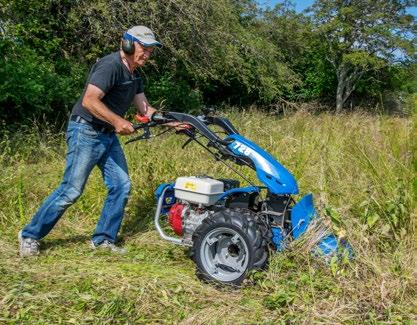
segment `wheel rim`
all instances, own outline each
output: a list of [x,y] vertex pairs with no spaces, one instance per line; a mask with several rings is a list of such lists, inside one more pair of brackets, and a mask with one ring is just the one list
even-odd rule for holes
[[203,238],[200,253],[202,264],[206,272],[219,281],[226,282],[234,281],[244,274],[247,269],[249,261],[249,252],[248,247],[242,236],[236,231],[230,228],[220,227],[212,230]]

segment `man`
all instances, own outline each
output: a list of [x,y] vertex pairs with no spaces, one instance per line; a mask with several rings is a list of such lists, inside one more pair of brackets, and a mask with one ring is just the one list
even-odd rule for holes
[[124,253],[125,249],[115,246],[116,237],[122,221],[124,210],[130,190],[130,182],[125,157],[116,134],[125,135],[135,132],[132,123],[122,118],[133,101],[140,115],[150,116],[156,111],[148,102],[144,92],[143,82],[136,68],[145,65],[155,47],[163,46],[155,39],[154,33],[148,28],[144,26],[134,26],[123,35],[121,50],[108,55],[100,59],[92,68],[88,77],[83,94],[73,108],[66,135],[68,150],[66,158],[66,167],[62,183],[43,203],[30,222],[18,233],[21,257],[39,255],[40,240],[49,233],[67,208],[73,204],[82,193],[88,177],[96,164],[100,168],[108,193],[103,209],[92,238],[91,244],[93,249],[102,248],[108,249],[113,252]]

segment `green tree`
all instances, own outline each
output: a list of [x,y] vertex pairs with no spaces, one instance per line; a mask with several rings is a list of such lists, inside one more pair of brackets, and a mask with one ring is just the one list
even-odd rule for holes
[[0,0],[0,120],[22,123],[26,119],[43,116],[54,121],[65,119],[73,104],[82,90],[82,85],[87,71],[83,62],[79,63],[76,57],[71,57],[65,50],[67,15],[71,8],[72,1],[68,0],[25,1],[19,0]]
[[[117,0],[100,0],[95,2],[83,1],[71,13],[73,24],[72,28],[77,34],[77,40],[86,44],[81,49],[86,57],[96,57],[97,53],[92,50],[91,44],[94,44],[96,49],[106,49],[107,44],[118,44],[120,32],[131,26],[139,23],[150,26],[155,30],[164,47],[155,57],[154,65],[145,68],[145,72],[157,72],[162,77],[165,84],[168,79],[188,83],[191,92],[200,91],[219,100],[226,94],[232,95],[238,100],[246,97],[249,101],[270,102],[292,87],[294,80],[294,74],[281,60],[278,48],[256,33],[254,26],[257,18],[255,2],[250,0],[236,1],[213,0],[208,2],[199,0],[178,0],[167,2],[148,0],[128,2],[124,3]],[[153,73],[151,78],[155,80],[155,73]]]
[[406,9],[416,1],[400,0],[391,1],[381,0],[317,0],[312,8],[314,23],[317,31],[327,45],[326,59],[331,63],[337,78],[336,103],[336,111],[341,112],[346,101],[358,85],[358,81],[369,71],[382,69],[396,60],[411,58],[415,55],[415,46],[416,24],[412,15],[406,13]]
[[[0,13],[1,41],[5,50],[0,54],[3,65],[0,87],[3,91],[0,101],[5,116],[12,116],[10,112],[22,112],[18,116],[60,111],[67,112],[81,90],[72,87],[84,79],[88,68],[99,57],[119,48],[122,32],[131,26],[141,24],[150,26],[164,45],[162,50],[156,51],[149,64],[142,71],[147,83],[147,91],[151,101],[185,111],[199,107],[203,99],[217,103],[228,99],[233,104],[269,103],[291,90],[297,81],[293,72],[283,61],[280,49],[257,33],[258,10],[255,1],[214,0],[209,2],[198,0],[178,0],[166,2],[150,0],[137,1],[99,0],[94,2],[83,0],[0,0]],[[20,74],[9,74],[17,68]],[[72,78],[78,81],[67,86]],[[25,74],[31,78],[24,79]],[[60,100],[62,93],[64,101]]]
[[317,34],[313,32],[313,26],[310,17],[295,11],[295,7],[291,1],[285,1],[272,8],[263,11],[263,18],[258,30],[264,37],[278,48],[281,56],[281,60],[295,73],[298,81],[294,88],[285,94],[286,99],[297,101],[306,101],[321,98],[325,98],[332,92],[335,85],[333,73],[329,62],[323,58],[326,51],[325,47]]

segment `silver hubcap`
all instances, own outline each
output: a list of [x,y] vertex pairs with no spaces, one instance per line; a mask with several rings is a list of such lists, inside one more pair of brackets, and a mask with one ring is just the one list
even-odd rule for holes
[[227,282],[235,280],[241,276],[247,270],[249,259],[248,252],[248,248],[242,237],[233,229],[223,227],[219,227],[210,231],[204,238],[200,250],[200,255],[202,259],[202,264],[206,271],[208,273],[214,278],[220,281]]

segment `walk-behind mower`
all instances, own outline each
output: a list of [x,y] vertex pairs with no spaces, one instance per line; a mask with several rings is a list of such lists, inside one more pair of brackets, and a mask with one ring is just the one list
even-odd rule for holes
[[[207,176],[192,176],[178,177],[175,182],[162,184],[156,190],[155,195],[157,204],[154,222],[157,230],[162,238],[176,244],[190,247],[190,252],[197,268],[197,276],[201,279],[222,284],[239,285],[251,270],[263,269],[267,266],[270,251],[284,251],[289,243],[302,237],[313,220],[317,219],[311,194],[306,195],[296,203],[292,196],[300,193],[294,176],[278,162],[275,158],[260,147],[240,134],[227,118],[216,116],[210,111],[198,116],[175,112],[166,112],[153,115],[152,119],[138,118],[139,124],[134,125],[135,129],[145,129],[141,136],[130,139],[127,143],[153,137],[149,128],[174,121],[182,123],[185,128],[178,132],[188,137],[182,148],[194,141],[207,150],[216,160],[225,164],[249,184],[240,188],[240,182],[232,179],[215,178]],[[348,243],[339,240],[330,232],[324,231],[311,248],[313,254],[320,255],[328,260],[333,256],[339,256],[342,250],[350,250]],[[253,169],[261,185],[254,185],[242,174],[227,161]],[[166,216],[172,231],[161,225],[161,217]],[[214,128],[223,130],[217,133]]]

